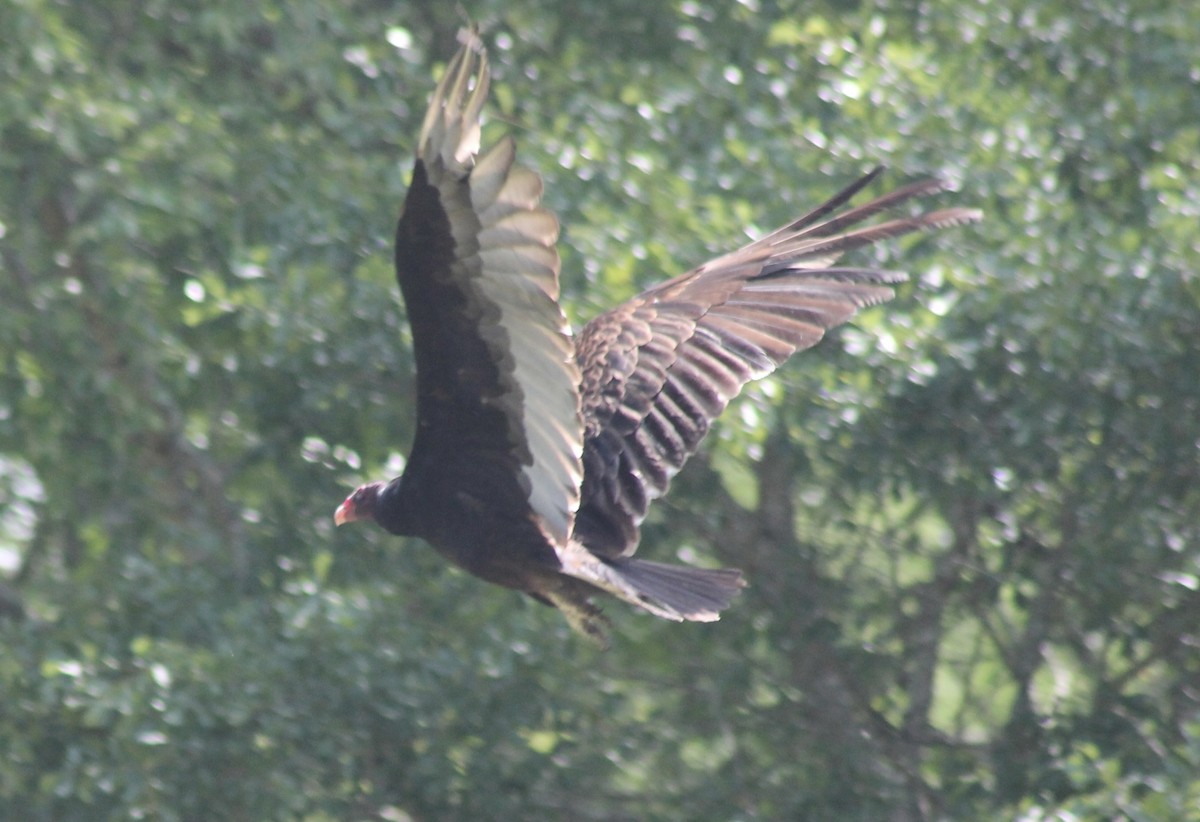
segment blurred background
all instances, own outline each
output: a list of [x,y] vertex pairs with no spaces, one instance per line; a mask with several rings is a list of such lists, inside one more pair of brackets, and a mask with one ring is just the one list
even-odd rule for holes
[[390,241],[424,108],[464,19],[448,2],[4,1],[0,10],[0,592],[0,819],[25,820],[1149,820],[1200,820],[1200,5],[1159,0],[862,2],[481,0],[464,4],[491,48],[495,77],[484,142],[511,132],[562,221],[563,296],[574,322],[796,217],[878,163],[890,168],[874,192],[936,174],[958,188],[939,203],[982,207],[984,223],[886,244],[846,260],[911,271],[912,283],[736,402],[645,525],[641,556],[744,568],[751,584],[719,624],[671,625],[608,602],[615,646],[605,654],[572,636],[554,611],[450,569],[426,546],[365,527],[333,530],[332,510],[357,482],[397,474],[412,435],[413,383],[407,324],[391,272]]

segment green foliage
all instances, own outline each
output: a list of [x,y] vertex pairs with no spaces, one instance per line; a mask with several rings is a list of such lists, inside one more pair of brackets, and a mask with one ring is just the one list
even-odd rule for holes
[[1200,819],[1200,523],[1200,279],[1200,93],[1195,71],[1200,15],[1194,3],[921,3],[473,3],[468,11],[485,25],[497,73],[487,137],[512,132],[563,222],[564,297],[578,319],[790,219],[876,163],[891,165],[890,182],[937,172],[962,187],[946,201],[983,207],[986,223],[872,251],[917,283],[738,401],[644,527],[643,552],[745,568],[752,585],[719,625],[670,625],[610,607],[618,637],[607,655],[579,643],[552,611],[448,569],[427,549],[362,528],[333,533],[331,511],[355,481],[395,472],[413,432],[409,340],[391,276],[389,242],[425,100],[462,21],[449,3],[12,2],[0,12],[0,548],[0,819],[969,819]]

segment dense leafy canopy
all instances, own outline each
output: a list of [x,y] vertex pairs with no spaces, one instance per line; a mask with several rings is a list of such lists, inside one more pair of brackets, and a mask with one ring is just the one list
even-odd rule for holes
[[752,585],[719,624],[675,626],[612,607],[619,637],[607,655],[575,640],[552,612],[448,569],[428,549],[365,530],[333,533],[331,510],[356,480],[395,471],[412,434],[411,359],[387,249],[431,78],[451,53],[460,19],[451,4],[7,1],[0,11],[0,597],[0,817],[7,819],[1050,819],[1200,819],[1200,66],[1200,4],[1155,0],[882,3],[480,1],[467,9],[487,29],[497,73],[487,136],[513,132],[564,224],[564,296],[576,320],[792,217],[880,161],[893,183],[936,172],[960,184],[950,201],[983,207],[986,223],[888,247],[886,264],[916,272],[915,284],[740,400],[646,525],[643,552],[745,568]]

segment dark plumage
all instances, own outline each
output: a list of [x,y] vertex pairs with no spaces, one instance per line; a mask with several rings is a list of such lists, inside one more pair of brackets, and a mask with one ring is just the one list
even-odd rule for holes
[[396,234],[395,259],[398,279],[412,325],[417,373],[417,433],[403,477],[361,486],[336,510],[337,524],[369,517],[394,534],[422,537],[454,563],[485,580],[527,593],[559,608],[577,630],[602,640],[605,623],[590,599],[601,590],[666,619],[714,621],[744,583],[739,572],[668,565],[632,558],[648,503],[661,495],[723,409],[748,381],[764,376],[864,307],[890,298],[899,273],[835,265],[842,253],[884,238],[976,220],[976,211],[955,207],[863,226],[859,223],[890,207],[943,190],[937,179],[912,184],[856,208],[849,200],[880,174],[876,169],[815,210],[754,243],[655,287],[592,320],[573,338],[558,302],[557,220],[539,206],[542,188],[537,174],[515,165],[513,142],[506,138],[479,156],[479,117],[489,86],[488,60],[475,31],[470,31],[437,88],[419,137],[415,168]]

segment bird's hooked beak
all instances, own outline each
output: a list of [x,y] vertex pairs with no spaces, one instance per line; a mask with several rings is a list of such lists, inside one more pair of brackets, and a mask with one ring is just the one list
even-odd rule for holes
[[354,502],[351,498],[347,498],[336,510],[334,516],[335,525],[340,526],[346,523],[357,520],[358,516]]

